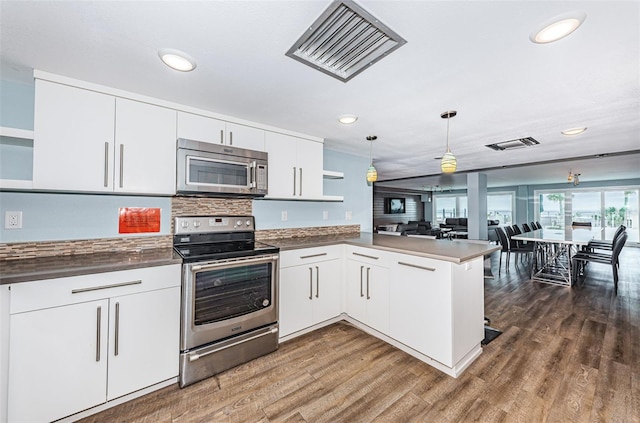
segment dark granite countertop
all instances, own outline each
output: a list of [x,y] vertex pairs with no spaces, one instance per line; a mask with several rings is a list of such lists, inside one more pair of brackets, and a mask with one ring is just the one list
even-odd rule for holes
[[[181,264],[181,258],[170,248],[143,250],[139,252],[127,252],[84,254],[47,257],[31,259],[0,261],[0,285],[46,279],[74,276],[172,264]],[[348,234],[262,240],[266,243],[278,247],[283,251],[323,246],[345,244],[365,247],[447,261],[455,263],[461,263],[490,253],[499,249],[499,246],[442,240],[423,239],[397,236],[389,236],[366,233]]]
[[55,256],[29,259],[0,261],[0,285],[22,282],[81,275],[107,272],[173,264],[182,264],[182,259],[174,253],[173,248],[143,250],[139,252],[125,252],[82,254],[63,256]]

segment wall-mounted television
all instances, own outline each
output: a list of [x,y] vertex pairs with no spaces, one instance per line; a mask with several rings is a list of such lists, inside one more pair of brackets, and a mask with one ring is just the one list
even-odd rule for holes
[[405,198],[385,198],[384,205],[384,214],[405,214]]

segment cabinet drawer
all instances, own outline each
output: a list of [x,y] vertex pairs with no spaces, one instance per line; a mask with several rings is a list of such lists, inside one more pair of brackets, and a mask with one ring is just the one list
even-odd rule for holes
[[95,300],[115,296],[126,295],[181,285],[181,264],[152,267],[52,279],[21,283],[11,285],[11,301],[10,310],[11,314]]
[[313,263],[342,258],[343,245],[336,245],[334,246],[330,246],[307,248],[294,250],[282,251],[280,253],[280,267],[282,268],[301,265],[308,263]]
[[352,246],[347,246],[346,255],[347,259],[355,260],[366,263],[386,267],[390,266],[392,253],[372,248],[367,248]]
[[450,279],[451,273],[451,263],[439,260],[414,256],[393,254],[392,259],[392,266],[395,268],[413,269],[417,271],[421,271],[425,278],[433,277]]

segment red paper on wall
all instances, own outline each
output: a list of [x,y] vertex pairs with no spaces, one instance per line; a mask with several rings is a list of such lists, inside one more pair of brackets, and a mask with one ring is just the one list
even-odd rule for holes
[[160,232],[160,208],[124,207],[126,208],[119,208],[119,233],[139,233]]

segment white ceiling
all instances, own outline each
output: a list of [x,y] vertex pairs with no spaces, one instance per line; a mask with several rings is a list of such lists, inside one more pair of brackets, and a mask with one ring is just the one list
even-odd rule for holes
[[[563,159],[567,161],[534,168],[488,172],[489,186],[498,186],[519,175],[527,175],[526,183],[562,181],[571,166],[582,175],[582,181],[619,177],[640,177],[640,160],[637,154],[623,160],[629,167],[607,158],[571,165],[568,158],[640,150],[640,1],[384,1],[362,0],[356,2],[407,40],[407,44],[345,84],[285,56],[287,50],[329,4],[330,0],[266,1],[0,1],[0,55],[2,79],[29,81],[33,68],[324,138],[328,149],[369,156],[368,135],[377,135],[372,154],[381,180],[439,174],[439,161],[433,159],[445,153],[446,121],[440,118],[441,112],[455,108],[459,115],[450,121],[450,143],[460,171],[464,171]],[[551,17],[574,11],[586,12],[587,19],[577,31],[558,42],[542,45],[531,43],[528,35]],[[161,48],[179,48],[195,58],[198,65],[194,72],[180,73],[163,66],[156,52]],[[541,142],[538,146],[506,152],[494,152],[484,145],[529,136]],[[402,186],[420,189],[442,179],[438,176],[428,180],[410,179]],[[584,134],[570,138],[560,134],[560,130],[580,126],[589,127]],[[348,113],[360,116],[350,127],[337,123],[337,116]]]

